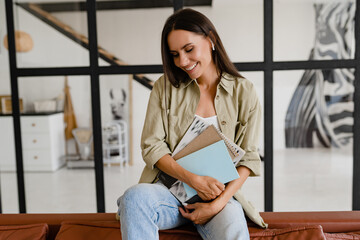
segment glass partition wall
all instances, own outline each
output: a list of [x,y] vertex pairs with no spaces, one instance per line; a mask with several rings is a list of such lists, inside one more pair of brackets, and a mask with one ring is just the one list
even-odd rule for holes
[[[321,210],[352,210],[352,187],[354,163],[353,153],[355,68],[330,68],[326,67],[321,69],[289,70],[273,72],[273,138],[274,160],[274,211],[294,211],[301,209],[312,211]],[[355,17],[356,5],[355,1],[276,1],[274,5],[274,60],[284,62],[297,61],[350,60],[355,58]]]
[[[353,152],[353,128],[354,120],[352,115],[353,111],[353,84],[348,80],[350,84],[343,86],[343,99],[336,95],[330,95],[331,89],[317,86],[329,84],[331,73],[328,71],[312,70],[274,71],[274,96],[283,96],[280,98],[274,98],[274,183],[274,211],[296,211],[300,209],[311,211],[336,210],[351,210],[352,206]],[[332,69],[336,79],[341,77],[340,73],[354,73],[353,69]],[[324,72],[324,79],[319,78]],[[342,80],[346,82],[346,77]]]
[[[7,33],[22,34],[27,40],[26,51],[15,50],[15,38],[9,38],[9,51],[1,45],[0,58],[6,64],[1,64],[0,95],[11,96],[15,109],[12,113],[2,114],[0,120],[8,122],[6,128],[11,138],[2,142],[8,153],[7,158],[0,158],[1,212],[116,212],[116,199],[130,186],[136,184],[145,165],[142,160],[139,143],[151,86],[161,75],[160,35],[165,20],[176,8],[189,7],[204,13],[215,25],[232,60],[242,75],[254,83],[263,109],[263,124],[259,150],[262,160],[263,176],[249,178],[243,188],[250,201],[261,211],[341,210],[360,209],[359,182],[359,150],[353,147],[359,144],[359,85],[359,56],[356,52],[359,41],[359,20],[354,18],[358,1],[282,1],[262,0],[221,1],[193,1],[189,6],[186,1],[174,1],[175,6],[168,1],[157,1],[145,6],[143,1],[82,1],[70,2],[7,0],[0,7],[7,17],[0,29],[0,37],[4,38]],[[46,150],[55,155],[45,158],[54,160],[43,160]],[[32,126],[33,120],[40,121],[41,129]],[[322,205],[324,196],[329,200]],[[332,192],[342,192],[335,196]]]

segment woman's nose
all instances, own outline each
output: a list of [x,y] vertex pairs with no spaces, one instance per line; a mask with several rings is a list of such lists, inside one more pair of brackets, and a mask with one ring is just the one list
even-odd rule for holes
[[184,67],[187,66],[189,61],[185,54],[180,54],[179,57],[179,63],[180,67]]

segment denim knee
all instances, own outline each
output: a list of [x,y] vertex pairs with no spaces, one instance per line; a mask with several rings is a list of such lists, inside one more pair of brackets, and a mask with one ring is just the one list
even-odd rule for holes
[[133,186],[126,190],[122,196],[118,199],[117,203],[119,207],[119,208],[126,207],[124,206],[129,207],[138,205],[138,204],[140,200],[143,205],[145,197],[146,196],[148,191],[146,185],[149,185],[147,184],[138,184],[134,186]]

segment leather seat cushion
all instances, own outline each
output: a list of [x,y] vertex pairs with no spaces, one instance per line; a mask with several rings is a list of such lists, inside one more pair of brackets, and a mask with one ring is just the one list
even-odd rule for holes
[[45,223],[42,223],[38,224],[16,225],[4,225],[0,226],[0,240],[46,240],[46,239],[48,232],[48,225]]
[[326,239],[329,240],[360,240],[360,232],[351,232],[347,233],[325,233]]
[[113,239],[121,239],[121,236],[119,227],[119,223],[116,221],[112,222],[104,221],[105,222],[99,221],[80,221],[76,222],[70,221],[63,221],[61,225],[60,229],[56,237],[56,240],[70,240],[74,239],[81,240],[95,240],[102,239],[100,240]]
[[253,233],[250,234],[250,239],[253,240],[306,240],[313,239],[322,240],[326,240],[322,227],[319,225],[314,225],[316,226],[311,226],[293,227],[281,229],[266,229],[266,230]]
[[[121,239],[120,226],[119,222],[113,221],[115,222],[85,221],[71,222],[65,221],[67,222],[62,222],[60,230],[55,240],[68,240],[72,239],[83,240],[96,240],[100,239],[104,240],[109,239]],[[302,240],[315,239],[319,240],[326,239],[321,226],[319,224],[314,226],[309,226],[291,227],[283,229],[268,229],[251,233],[250,236],[251,240],[293,240],[291,239]],[[160,231],[160,240],[178,240],[182,239],[193,240],[200,240],[201,238],[192,225],[185,225],[185,226],[175,229]]]
[[[113,239],[121,239],[120,226],[118,221],[65,221],[61,223],[61,227],[56,237],[56,240],[71,240],[75,239],[80,240],[95,240],[102,239],[100,240]],[[200,236],[192,226],[184,226],[176,229],[166,230],[160,230],[160,240],[180,240],[184,239],[191,240],[201,240]]]

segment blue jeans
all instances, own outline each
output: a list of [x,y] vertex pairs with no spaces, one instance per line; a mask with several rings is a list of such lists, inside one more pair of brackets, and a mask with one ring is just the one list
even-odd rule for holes
[[[122,240],[136,240],[145,239],[154,240],[159,239],[159,235],[158,231],[177,227],[187,223],[191,223],[191,221],[182,217],[178,209],[181,205],[178,201],[162,183],[152,184],[141,183],[130,188],[118,200],[118,213],[120,217]],[[203,225],[193,224],[203,239],[224,240],[242,240],[249,239],[249,234],[246,221],[243,210],[239,202],[232,198],[222,210],[207,223]]]

